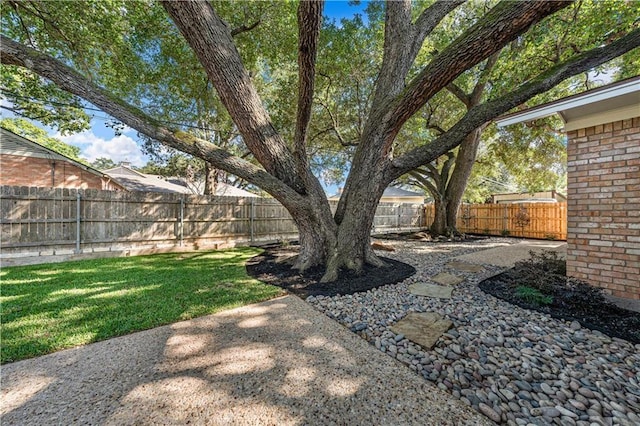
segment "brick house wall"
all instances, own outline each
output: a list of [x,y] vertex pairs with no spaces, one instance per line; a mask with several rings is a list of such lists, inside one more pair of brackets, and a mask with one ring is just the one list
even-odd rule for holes
[[568,275],[584,280],[603,289],[614,296],[640,300],[640,117],[567,132],[568,134],[568,224],[567,271]]
[[121,190],[122,188],[119,184],[85,170],[69,162],[59,160],[3,154],[0,158],[0,185],[41,187],[109,190]]

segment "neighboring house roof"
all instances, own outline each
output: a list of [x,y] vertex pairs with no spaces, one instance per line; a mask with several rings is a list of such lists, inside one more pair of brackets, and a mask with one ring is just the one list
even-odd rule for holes
[[[416,192],[405,190],[401,188],[395,187],[390,186],[385,189],[383,193],[382,197],[396,198],[409,197],[415,198],[416,197],[420,197],[424,198],[424,194]],[[342,191],[340,189],[337,194],[332,195],[327,198],[331,199],[339,199],[341,195]]]
[[170,182],[158,176],[144,174],[125,166],[119,166],[111,169],[104,170],[104,172],[125,187],[129,191],[151,192],[174,193],[180,193],[189,194],[193,193],[187,187]]
[[[117,167],[105,170],[103,171],[121,184],[128,190],[132,191],[173,193],[194,194],[193,190],[189,188],[183,180],[179,178],[166,178],[158,175],[146,174],[137,171],[126,166],[121,165]],[[258,197],[257,195],[223,183],[219,183],[217,187],[215,195],[220,196],[249,197]]]
[[543,118],[558,113],[565,123],[565,130],[569,131],[615,121],[628,119],[640,116],[640,75],[626,80],[607,85],[581,93],[520,111],[504,115],[494,120],[499,127]]
[[21,136],[4,128],[0,127],[0,154],[47,159],[58,161],[64,161],[72,164],[77,167],[102,178],[108,176],[103,172],[50,149],[38,143]]
[[401,188],[395,187],[389,187],[384,190],[382,197],[424,197],[424,194],[416,192],[405,190]]
[[216,190],[216,195],[221,196],[245,197],[254,197],[259,198],[259,196],[250,192],[244,190],[224,183],[218,183]]
[[554,190],[549,190],[547,191],[542,191],[531,193],[526,192],[522,193],[506,193],[492,194],[491,197],[493,203],[526,203],[531,202],[535,203],[546,202],[566,202],[568,197]]

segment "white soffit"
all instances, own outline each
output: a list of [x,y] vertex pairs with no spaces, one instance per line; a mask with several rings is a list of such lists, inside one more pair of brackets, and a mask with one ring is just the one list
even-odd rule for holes
[[500,127],[518,123],[531,121],[549,116],[558,113],[566,124],[565,130],[572,130],[640,116],[640,77],[637,77],[599,88],[525,110],[500,117],[495,120],[496,124]]

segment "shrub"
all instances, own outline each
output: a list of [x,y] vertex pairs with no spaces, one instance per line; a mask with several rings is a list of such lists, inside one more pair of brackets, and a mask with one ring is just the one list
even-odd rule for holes
[[501,235],[506,237],[507,236],[508,236],[512,233],[507,229],[503,229],[501,232]]
[[566,288],[566,261],[558,257],[557,252],[549,251],[536,252],[530,251],[530,259],[522,261],[516,262],[515,267],[518,274],[518,284],[524,287],[530,287],[538,290],[547,295],[553,295],[557,290]]

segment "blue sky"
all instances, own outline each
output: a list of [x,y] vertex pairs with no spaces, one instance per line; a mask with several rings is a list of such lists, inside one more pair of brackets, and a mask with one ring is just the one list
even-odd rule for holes
[[368,1],[360,1],[359,4],[349,4],[352,2],[346,1],[326,1],[324,8],[324,15],[331,19],[335,19],[338,21],[343,18],[350,18],[354,16],[354,14],[358,13],[364,16],[364,9],[366,8]]

